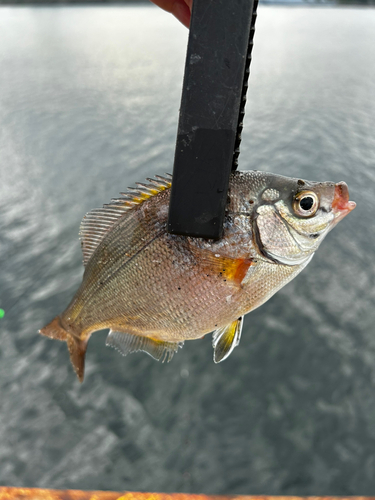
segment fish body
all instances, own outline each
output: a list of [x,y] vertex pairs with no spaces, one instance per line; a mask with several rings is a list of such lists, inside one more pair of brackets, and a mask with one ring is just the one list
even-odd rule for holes
[[107,328],[111,329],[106,343],[124,354],[141,350],[158,359],[170,359],[184,341],[200,338],[213,331],[214,361],[219,362],[226,358],[239,343],[244,315],[262,304],[304,269],[331,228],[356,206],[349,199],[346,183],[310,182],[257,171],[238,171],[231,174],[223,237],[217,241],[174,235],[167,233],[167,225],[171,180],[170,176],[151,179],[100,209],[93,210],[83,218],[80,232],[85,268],[82,284],[67,309],[39,332],[49,337],[67,341],[72,363],[80,380],[83,380],[85,350],[92,332]]

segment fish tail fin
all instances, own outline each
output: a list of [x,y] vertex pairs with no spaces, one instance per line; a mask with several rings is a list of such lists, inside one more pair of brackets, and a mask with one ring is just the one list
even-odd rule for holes
[[39,331],[39,333],[50,338],[55,339],[62,341],[67,341],[68,335],[69,335],[67,331],[65,330],[61,324],[60,316],[56,316],[52,321]]
[[87,341],[83,341],[70,333],[63,328],[60,317],[56,316],[52,321],[39,331],[39,333],[50,338],[68,342],[67,343],[71,362],[78,378],[80,382],[83,382],[84,377],[85,357],[87,346]]
[[82,383],[84,379],[85,357],[87,347],[87,343],[69,334],[68,335],[67,341],[70,357],[70,359],[77,376],[80,382]]

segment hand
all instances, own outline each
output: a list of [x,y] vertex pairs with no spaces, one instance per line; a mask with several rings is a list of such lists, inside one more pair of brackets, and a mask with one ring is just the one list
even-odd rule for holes
[[193,0],[151,0],[152,2],[168,12],[172,13],[178,20],[188,28],[189,28],[191,15],[192,5]]

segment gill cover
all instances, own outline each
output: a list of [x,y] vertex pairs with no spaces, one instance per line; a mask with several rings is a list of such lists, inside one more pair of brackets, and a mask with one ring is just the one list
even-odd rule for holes
[[254,219],[254,232],[256,243],[261,254],[268,260],[278,264],[293,266],[300,265],[312,258],[314,250],[308,249],[302,249],[293,236],[288,226],[278,212],[274,205],[262,205],[257,208],[256,216]]
[[304,264],[310,260],[325,236],[331,228],[334,217],[332,210],[332,202],[334,191],[334,186],[328,183],[323,187],[321,183],[317,186],[316,191],[297,191],[292,197],[271,201],[269,197],[262,197],[265,203],[257,207],[254,219],[254,232],[257,245],[261,254],[267,259],[278,264],[293,266]]

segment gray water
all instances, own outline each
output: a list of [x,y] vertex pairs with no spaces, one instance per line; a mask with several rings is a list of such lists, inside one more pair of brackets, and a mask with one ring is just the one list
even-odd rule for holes
[[86,379],[80,386],[69,363],[66,344],[37,336],[37,330],[65,308],[80,282],[83,270],[78,239],[79,223],[84,213],[109,201],[111,197],[151,175],[171,171],[188,32],[171,17],[151,6],[0,7],[0,306],[6,313],[0,324],[0,484],[33,487],[198,492],[222,494],[335,495],[373,495],[375,487],[375,231],[375,10],[355,8],[260,7],[259,12],[240,168],[265,170],[315,180],[346,181],[357,207],[327,238],[306,270],[261,308],[247,316],[240,346],[220,365],[213,364],[210,338],[187,343],[169,365],[159,364],[141,352],[124,358],[105,346],[106,331],[95,334],[88,345]]

